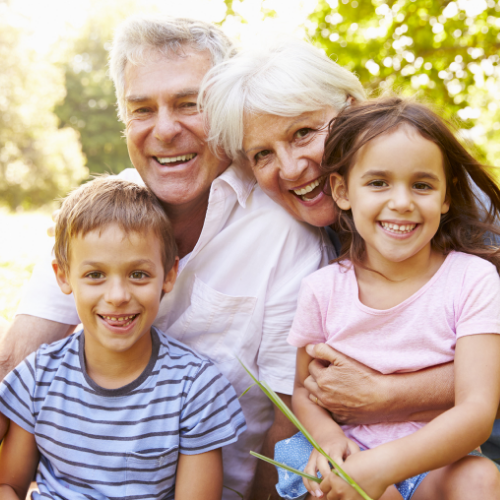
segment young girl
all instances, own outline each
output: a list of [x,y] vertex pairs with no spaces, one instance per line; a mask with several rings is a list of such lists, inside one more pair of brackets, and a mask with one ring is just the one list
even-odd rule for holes
[[[397,98],[385,98],[347,108],[334,120],[325,146],[324,169],[330,177],[331,193],[339,209],[338,224],[345,234],[341,256],[334,263],[304,279],[289,342],[298,347],[296,383],[292,402],[294,413],[323,448],[373,499],[500,499],[500,474],[493,463],[484,457],[466,456],[489,437],[500,398],[500,248],[492,246],[492,235],[500,232],[493,224],[500,211],[500,190],[486,171],[468,154],[440,118],[424,106]],[[337,425],[304,387],[310,361],[305,345],[325,342],[340,352],[384,374],[420,370],[455,359],[455,406],[430,422],[384,422],[368,425]],[[310,447],[301,433],[276,445],[275,459],[325,478],[320,484],[304,480],[304,485],[312,496],[334,499],[360,499],[356,491],[332,472],[326,460]],[[299,477],[280,470],[279,494],[286,498],[298,498],[307,493]],[[484,207],[472,188],[472,180],[491,202]]]

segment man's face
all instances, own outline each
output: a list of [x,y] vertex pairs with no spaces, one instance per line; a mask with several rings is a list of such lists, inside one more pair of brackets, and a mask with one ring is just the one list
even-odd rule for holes
[[145,64],[137,66],[127,64],[125,74],[126,124],[128,150],[132,162],[147,185],[168,208],[188,209],[196,207],[207,199],[211,182],[229,166],[229,160],[225,159],[220,160],[211,152],[207,144],[202,115],[198,113],[196,103],[201,80],[212,65],[209,51],[198,51],[186,45],[179,55],[172,53],[167,56],[157,53],[152,54]]

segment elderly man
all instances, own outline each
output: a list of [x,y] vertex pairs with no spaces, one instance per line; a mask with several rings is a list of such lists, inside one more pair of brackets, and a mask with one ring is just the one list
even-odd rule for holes
[[[120,117],[125,124],[128,149],[135,170],[130,169],[121,174],[131,180],[144,181],[157,195],[171,220],[180,255],[179,277],[173,291],[164,297],[155,325],[214,361],[240,394],[252,383],[237,358],[288,401],[292,392],[294,376],[295,350],[286,344],[286,337],[292,321],[301,279],[326,263],[332,256],[332,249],[321,231],[296,221],[264,194],[248,174],[232,166],[223,154],[215,155],[207,146],[203,120],[197,109],[198,90],[205,73],[214,65],[231,55],[233,48],[223,33],[212,25],[184,19],[131,18],[120,27],[114,41],[110,66],[117,93]],[[72,297],[67,298],[57,289],[49,259],[36,269],[13,324],[0,348],[1,377],[43,342],[50,342],[69,334],[79,322]],[[237,443],[224,449],[224,498],[237,498],[230,488],[249,496],[257,460],[248,455],[250,450],[271,452],[276,439],[290,435],[290,427],[278,411],[274,416],[271,405],[256,387],[241,399],[248,427]],[[267,468],[254,487],[254,498],[266,498],[273,491],[274,471]]]

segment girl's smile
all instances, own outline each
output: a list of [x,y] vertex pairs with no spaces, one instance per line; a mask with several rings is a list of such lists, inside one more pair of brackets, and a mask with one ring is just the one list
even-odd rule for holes
[[347,186],[340,174],[333,174],[331,179],[333,194],[340,208],[344,210],[351,210],[356,228],[365,243],[367,261],[402,263],[413,265],[413,258],[423,253],[428,254],[431,249],[431,241],[439,227],[441,215],[448,211],[449,205],[446,194],[446,181],[441,151],[436,144],[422,137],[415,129],[408,125],[401,125],[394,131],[381,135],[369,142],[359,150],[356,160],[348,175]]

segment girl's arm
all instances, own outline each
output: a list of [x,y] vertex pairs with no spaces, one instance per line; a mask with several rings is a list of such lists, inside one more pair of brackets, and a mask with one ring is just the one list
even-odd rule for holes
[[7,434],[2,443],[0,450],[0,498],[3,500],[24,500],[34,476],[39,459],[39,453],[36,444],[34,435],[28,432],[13,422],[11,422]]
[[[292,408],[294,413],[307,430],[329,456],[337,463],[342,463],[347,456],[359,450],[356,444],[347,438],[340,427],[326,410],[318,405],[309,398],[309,393],[304,386],[304,381],[309,375],[308,366],[312,359],[304,348],[299,348],[297,352],[296,375],[294,391],[292,398]],[[314,450],[304,471],[309,474],[316,476],[316,471],[319,471],[324,478],[330,473],[330,468],[326,459],[320,454]],[[316,483],[304,480],[305,487],[311,492],[319,492],[319,487]]]
[[[455,354],[455,396],[456,406],[439,416],[424,427],[409,436],[352,456],[344,463],[344,468],[372,498],[379,498],[387,486],[424,472],[451,464],[464,456],[489,438],[500,397],[500,335],[484,334],[467,336],[458,339]],[[321,488],[324,492],[329,491],[330,484],[337,481],[330,476],[322,483]],[[353,491],[342,498],[358,498]]]
[[175,490],[175,500],[190,500],[199,498],[205,500],[220,500],[222,495],[223,472],[222,459],[222,450],[220,448],[196,455],[189,455],[179,454],[179,459],[177,467]]

